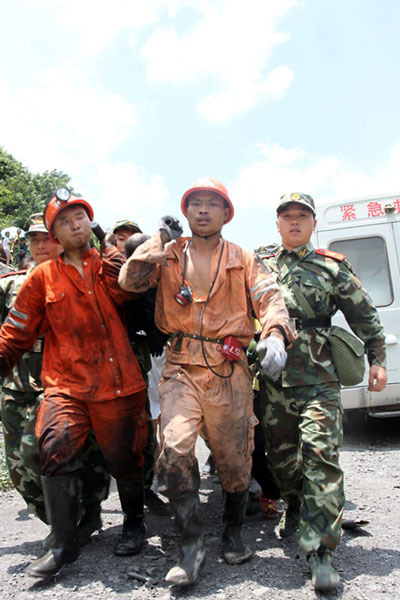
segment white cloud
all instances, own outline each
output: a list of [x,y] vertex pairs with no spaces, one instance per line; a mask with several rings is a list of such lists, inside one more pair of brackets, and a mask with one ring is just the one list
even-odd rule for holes
[[137,222],[143,231],[152,234],[156,228],[157,221],[163,214],[168,213],[167,204],[170,195],[161,176],[157,175],[148,176],[141,167],[131,162],[126,162],[115,164],[104,164],[99,169],[98,174],[100,189],[100,196],[96,200],[96,219],[100,221],[104,227],[110,227],[116,220],[124,218],[131,219]]
[[296,191],[310,193],[317,202],[324,203],[331,200],[391,192],[399,190],[398,175],[400,169],[400,141],[392,150],[387,162],[383,163],[368,171],[361,171],[343,163],[338,156],[316,157],[299,148],[286,149],[279,145],[259,145],[262,158],[258,161],[243,168],[229,187],[236,206],[246,210],[265,207],[275,207],[279,198],[283,193]]
[[[49,11],[54,14],[57,28],[61,31],[78,32],[78,38],[72,41],[79,46],[79,51],[86,57],[93,57],[111,45],[115,38],[122,33],[127,32],[132,35],[134,31],[144,26],[154,24],[159,20],[161,11],[166,9],[172,16],[176,9],[175,5],[180,3],[166,0],[115,0],[65,0],[30,0],[31,4],[44,6]],[[65,42],[71,44],[72,40],[68,38]]]
[[245,3],[240,0],[227,0],[218,2],[187,3],[197,9],[200,16],[194,27],[180,36],[172,26],[156,30],[143,46],[141,54],[145,62],[149,81],[167,81],[178,85],[203,83],[207,79],[215,80],[215,89],[199,101],[198,110],[205,117],[216,122],[227,122],[234,116],[247,111],[265,98],[277,98],[286,92],[293,78],[293,73],[285,64],[268,71],[268,63],[274,48],[288,39],[287,35],[277,30],[279,20],[287,14],[298,2],[294,0],[276,0],[272,2],[263,0],[249,0]]
[[[144,61],[148,80],[152,82],[164,81],[178,85],[205,85],[209,91],[199,93],[197,109],[201,115],[214,122],[227,122],[234,117],[251,109],[264,99],[281,97],[291,84],[293,73],[286,65],[270,66],[269,62],[274,48],[288,39],[288,35],[278,30],[279,22],[300,0],[234,0],[117,0],[57,0],[30,0],[31,4],[40,8],[59,33],[60,39],[64,36],[70,55],[81,60],[94,59],[122,36],[126,36],[134,57],[139,51]],[[150,35],[141,48],[142,38]]]
[[338,201],[365,196],[399,192],[400,142],[393,147],[387,160],[369,170],[361,170],[344,163],[338,156],[318,157],[312,155],[302,148],[285,148],[277,144],[259,144],[260,160],[241,169],[236,178],[227,185],[236,211],[235,219],[228,225],[227,237],[246,245],[250,233],[252,248],[265,243],[278,240],[275,224],[275,208],[282,193],[298,191],[311,194],[318,205],[331,201]]
[[76,175],[89,164],[107,160],[113,149],[130,136],[137,122],[135,110],[123,97],[105,90],[100,86],[92,86],[83,72],[71,67],[67,62],[55,69],[43,71],[37,78],[34,87],[25,87],[15,90],[4,81],[0,88],[0,129],[2,133],[1,143],[13,154],[35,171],[50,170],[61,165],[66,172]]
[[228,122],[235,116],[247,111],[256,106],[261,99],[270,97],[276,99],[285,93],[293,79],[293,72],[284,65],[282,65],[271,72],[264,80],[256,81],[243,86],[243,81],[238,80],[231,83],[229,88],[216,93],[207,95],[204,99],[199,102],[197,106],[200,113],[205,117],[212,121],[219,123],[224,123]]

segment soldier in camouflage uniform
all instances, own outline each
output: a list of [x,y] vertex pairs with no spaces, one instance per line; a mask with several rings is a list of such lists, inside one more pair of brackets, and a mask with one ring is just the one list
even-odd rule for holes
[[[386,386],[385,351],[384,333],[372,301],[343,255],[327,250],[315,250],[309,239],[316,225],[314,201],[309,195],[294,193],[282,197],[277,209],[277,226],[282,238],[282,246],[263,257],[265,263],[276,274],[291,318],[296,320],[297,338],[288,352],[287,363],[278,381],[274,382],[265,378],[261,379],[261,388],[265,404],[264,426],[268,456],[283,497],[288,505],[279,527],[281,538],[291,535],[299,528],[299,541],[308,558],[315,588],[321,591],[332,591],[339,583],[339,576],[331,564],[331,552],[339,542],[344,504],[343,473],[339,465],[339,449],[342,443],[342,410],[340,396],[340,385],[326,337],[333,315],[340,309],[353,331],[364,343],[370,369],[368,390],[381,391]],[[315,317],[310,319],[304,303],[311,307]]]
[[[15,487],[25,500],[28,506],[43,522],[48,523],[45,508],[41,479],[38,448],[35,433],[37,410],[42,399],[42,383],[40,378],[44,338],[39,338],[30,351],[25,353],[14,367],[10,375],[3,380],[1,411],[5,448],[6,460],[11,479]],[[85,543],[94,531],[101,528],[100,504],[108,495],[110,477],[105,469],[104,460],[93,435],[90,435],[86,444],[84,455],[84,468],[81,474],[83,491],[82,500],[84,514],[81,520],[79,534],[81,543]],[[19,290],[25,280],[36,264],[58,257],[62,250],[61,246],[50,241],[40,212],[30,216],[31,224],[28,232],[32,256],[35,262],[28,270],[13,272],[0,277],[0,307],[2,323],[11,309],[12,319],[12,307]]]

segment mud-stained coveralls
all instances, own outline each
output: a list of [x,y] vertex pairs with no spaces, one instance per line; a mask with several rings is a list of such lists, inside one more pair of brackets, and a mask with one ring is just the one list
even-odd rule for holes
[[[181,285],[184,254],[189,239],[180,238],[167,244],[164,251],[159,232],[154,237],[140,246],[121,269],[119,283],[124,289],[141,292],[158,284],[155,318],[158,329],[170,334],[182,332],[184,336],[178,336],[167,349],[166,360],[160,385],[162,431],[164,446],[159,462],[159,482],[168,497],[173,498],[198,491],[200,480],[195,450],[196,439],[204,424],[219,476],[225,491],[231,493],[244,491],[249,486],[253,445],[253,429],[257,421],[253,415],[252,382],[244,351],[241,351],[240,362],[236,363],[232,376],[223,379],[215,375],[206,365],[200,340],[190,336],[200,336],[200,318],[207,297],[198,298],[193,290],[193,302],[183,307],[175,301],[174,296]],[[210,279],[214,279],[219,261],[218,274],[203,316],[201,336],[221,341],[228,335],[236,337],[244,348],[253,336],[251,313],[252,304],[262,326],[262,338],[267,337],[273,329],[279,330],[287,340],[292,340],[288,316],[279,289],[271,275],[254,253],[221,238],[211,260]],[[208,364],[220,374],[227,375],[231,372],[231,366],[221,354],[221,343],[204,340],[203,345]]]
[[62,257],[38,265],[24,283],[12,308],[0,331],[0,358],[6,371],[10,370],[23,353],[30,349],[38,337],[45,335],[42,374],[44,399],[40,407],[36,427],[39,446],[42,474],[47,477],[76,472],[81,466],[81,451],[89,430],[93,429],[109,470],[116,479],[131,480],[141,476],[143,469],[143,451],[147,436],[147,420],[145,410],[145,384],[136,359],[131,349],[126,331],[118,313],[118,305],[133,297],[119,288],[117,278],[123,259],[116,249],[107,248],[101,259],[96,249],[87,250],[83,258],[83,277],[73,265],[64,264]]
[[[343,255],[329,251],[315,250],[312,243],[308,243],[290,251],[280,246],[275,253],[263,257],[264,261],[277,276],[290,316],[299,319],[299,336],[288,351],[287,364],[278,381],[261,380],[261,391],[267,407],[263,422],[265,430],[269,462],[274,471],[283,497],[290,506],[300,507],[299,544],[306,553],[317,551],[322,546],[332,551],[339,542],[344,504],[343,473],[339,464],[339,449],[342,443],[342,409],[340,397],[340,385],[327,338],[330,319],[338,310],[342,311],[354,333],[364,341],[369,365],[385,366],[386,357],[384,332],[374,305]],[[319,323],[307,326],[309,320],[304,301],[312,308]]]
[[[2,388],[1,415],[7,464],[12,482],[31,510],[44,522],[48,522],[44,503],[38,447],[35,431],[37,411],[43,398],[43,388],[40,376],[41,372],[44,338],[38,338],[30,350],[19,359],[9,376],[4,379]],[[82,484],[82,504],[89,509],[108,497],[110,477],[105,468],[104,460],[93,434],[90,434],[86,442],[82,456],[84,468],[81,474]],[[34,267],[0,276],[0,319],[3,323],[14,303],[20,288]]]

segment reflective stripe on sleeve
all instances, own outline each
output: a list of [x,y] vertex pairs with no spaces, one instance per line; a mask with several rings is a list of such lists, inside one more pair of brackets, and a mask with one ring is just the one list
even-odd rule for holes
[[25,324],[19,322],[14,320],[12,317],[8,316],[7,317],[5,321],[6,322],[8,322],[17,327],[21,329],[25,329]]
[[12,307],[9,312],[14,316],[19,318],[22,320],[27,321],[28,319],[28,315],[21,312]]

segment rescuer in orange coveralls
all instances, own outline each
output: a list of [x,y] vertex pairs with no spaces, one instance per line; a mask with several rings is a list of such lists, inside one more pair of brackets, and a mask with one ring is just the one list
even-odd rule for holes
[[143,451],[147,437],[147,419],[145,409],[145,384],[117,307],[134,296],[122,291],[117,282],[119,270],[125,259],[114,247],[103,247],[100,256],[96,249],[90,249],[92,207],[84,199],[69,195],[67,188],[60,188],[45,208],[44,219],[51,239],[60,243],[64,250],[60,257],[37,266],[22,286],[14,305],[0,331],[0,374],[5,375],[22,354],[31,347],[38,337],[45,334],[42,374],[44,396],[36,424],[46,509],[54,535],[54,545],[45,555],[27,567],[26,573],[44,580],[56,573],[63,565],[76,559],[79,552],[76,536],[80,497],[77,474],[82,465],[80,453],[89,430],[93,430],[110,472],[116,479],[122,507],[125,514],[122,536],[114,551],[121,556],[140,552],[145,536],[143,501]]
[[158,328],[171,335],[160,387],[162,431],[164,446],[159,462],[160,491],[169,497],[182,540],[180,563],[169,571],[165,580],[174,585],[188,585],[194,583],[205,560],[202,523],[199,512],[199,471],[194,447],[200,430],[204,426],[224,492],[225,504],[223,519],[222,549],[225,560],[232,565],[247,561],[253,554],[241,540],[241,528],[244,518],[251,468],[251,456],[253,449],[253,429],[257,422],[252,409],[252,382],[244,350],[254,335],[251,316],[251,305],[262,325],[261,346],[265,355],[262,361],[263,372],[276,379],[286,361],[285,345],[292,341],[289,319],[280,291],[273,277],[254,253],[221,238],[221,227],[232,219],[234,210],[226,188],[217,180],[207,177],[196,182],[183,196],[181,206],[192,233],[192,238],[182,238],[182,228],[176,219],[164,216],[154,237],[141,245],[121,268],[119,283],[123,289],[139,292],[158,285],[155,318]]

